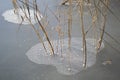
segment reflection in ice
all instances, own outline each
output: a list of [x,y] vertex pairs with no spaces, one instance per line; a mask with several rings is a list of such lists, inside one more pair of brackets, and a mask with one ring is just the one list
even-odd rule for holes
[[[62,74],[69,75],[75,74],[84,69],[82,63],[83,65],[83,54],[81,49],[82,47],[82,39],[80,38],[72,38],[71,44],[72,42],[71,51],[68,50],[68,39],[66,38],[67,39],[63,39],[64,45],[63,43],[62,52],[61,54],[61,50],[56,49],[56,46],[55,45],[57,45],[57,40],[52,41],[54,44],[54,48],[56,53],[55,54],[54,56],[50,56],[48,51],[48,53],[45,52],[43,47],[41,43],[39,43],[32,47],[26,54],[29,60],[31,60],[31,61],[36,63],[39,64],[51,65],[56,67],[58,72]],[[87,67],[90,67],[95,64],[96,60],[96,54],[95,43],[95,39],[87,39]],[[101,49],[105,48],[104,47],[104,44],[102,43]],[[46,44],[44,45],[48,45],[48,43],[47,42],[43,42]],[[60,46],[57,47],[60,48]],[[47,49],[49,49],[48,46]]]

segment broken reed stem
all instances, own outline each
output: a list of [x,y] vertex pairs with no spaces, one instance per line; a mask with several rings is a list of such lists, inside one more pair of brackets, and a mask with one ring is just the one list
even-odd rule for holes
[[83,41],[82,39],[83,43],[83,67],[86,68],[87,60],[87,53],[86,40],[86,34],[84,28],[83,14],[83,8],[84,0],[79,0],[79,4],[80,10],[79,9],[80,13],[80,20],[82,32],[82,37]]

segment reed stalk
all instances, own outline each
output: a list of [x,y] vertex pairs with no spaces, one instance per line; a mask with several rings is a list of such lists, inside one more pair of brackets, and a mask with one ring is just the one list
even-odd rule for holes
[[69,5],[68,16],[68,49],[71,50],[71,36],[72,24],[72,0],[67,1],[69,2],[70,6]]
[[[100,34],[100,38],[98,42],[97,49],[99,50],[101,46],[103,38],[105,31],[105,27],[107,14],[107,8],[104,8],[103,12],[104,10],[103,20],[102,29],[101,27],[102,31]],[[109,2],[109,0],[105,0],[104,4],[105,2],[104,6],[105,4],[108,8]]]
[[[95,0],[75,0],[77,2],[79,9],[80,23],[81,24],[80,27],[82,35],[82,39],[83,53],[83,67],[86,68],[87,64],[87,44],[86,40],[87,36],[86,36],[88,32],[89,32],[92,27],[93,29],[96,34],[95,33],[95,38],[98,38],[99,31],[98,33],[97,29],[101,30],[100,31],[99,39],[97,45],[97,50],[99,50],[101,46],[103,40],[106,41],[103,38],[105,33],[107,35],[115,41],[115,42],[120,44],[117,40],[108,33],[105,31],[105,27],[107,19],[107,11],[111,12],[112,16],[113,14],[117,20],[120,21],[120,20],[116,15],[115,16],[113,12],[109,7],[109,0],[98,0],[97,5]],[[19,16],[19,11],[17,10],[21,9],[23,12],[25,16],[20,16],[22,20],[21,25],[22,23],[25,19],[26,17],[27,19],[35,32],[39,40],[42,44],[44,48],[44,50],[47,52],[48,51],[45,44],[44,43],[43,39],[40,33],[36,28],[31,21],[30,15],[31,15],[30,11],[31,7],[34,11],[34,17],[36,21],[37,21],[39,26],[38,26],[42,31],[45,36],[46,41],[47,40],[50,53],[50,55],[54,55],[55,51],[52,43],[48,35],[48,31],[46,30],[46,26],[48,25],[43,25],[43,24],[40,20],[41,16],[40,11],[38,7],[37,0],[31,0],[34,2],[30,2],[30,0],[12,0],[12,1],[14,8],[14,12],[18,14]],[[68,21],[67,19],[68,23],[68,26],[66,32],[67,30],[68,42],[68,48],[70,52],[71,50],[71,46],[72,30],[72,16],[73,8],[72,6],[73,0],[65,0],[62,4],[63,5],[65,5],[66,1],[67,2],[69,3],[68,14]],[[84,21],[84,2],[91,3],[91,1],[92,1],[95,3],[93,4],[95,9],[94,10],[93,12],[89,6],[87,7],[89,11],[89,13],[92,18],[92,24],[91,22],[90,26],[87,31],[85,30]],[[58,32],[58,40],[59,38],[58,42],[58,44],[60,39],[61,54],[62,52],[62,37],[63,39],[62,32],[61,21],[60,16],[58,17],[47,5],[46,9],[47,9],[54,15],[58,22],[58,28],[57,26]],[[96,23],[100,21],[98,19],[99,15],[99,12],[102,16],[102,18],[101,18],[103,22],[101,22],[101,26],[99,27],[100,28],[96,27]],[[100,5],[102,2],[103,8],[100,7]],[[21,4],[19,3],[20,1],[21,3]],[[112,48],[114,48],[113,46]],[[70,59],[70,56],[69,57]]]
[[86,35],[84,27],[84,23],[83,18],[84,14],[83,16],[83,11],[84,7],[83,9],[84,5],[84,0],[78,0],[79,4],[79,12],[80,18],[81,28],[82,34],[82,38],[83,52],[83,67],[86,68],[87,62],[87,53],[86,40]]
[[23,11],[24,15],[25,14],[25,18],[27,18],[27,20],[28,20],[33,29],[38,37],[39,40],[42,44],[44,48],[45,52],[47,52],[47,50],[44,43],[42,38],[39,32],[32,23],[30,18],[28,18],[28,15],[27,17],[26,12]]
[[14,13],[18,12],[17,8],[18,10],[17,0],[12,0],[12,3],[15,10],[14,9]]
[[[35,32],[38,37],[39,40],[42,44],[46,52],[47,52],[47,50],[44,43],[42,38],[39,32],[32,23],[30,17],[29,18],[30,14],[29,9],[30,9],[28,4],[28,0],[24,0],[26,1],[20,1],[22,2],[22,6],[18,5],[17,6],[19,7],[16,8],[16,5],[15,8],[16,9],[20,9],[21,9],[25,16],[21,16],[22,20],[24,20],[24,18],[28,18],[27,19]],[[45,35],[50,47],[52,52],[49,54],[52,55],[54,54],[54,50],[48,36],[47,32],[46,32],[44,27],[42,26],[41,22],[40,22],[38,17],[40,17],[40,12],[38,16],[38,11],[37,4],[36,6],[35,4],[36,8],[34,8],[34,6],[31,7],[35,9],[37,10],[36,11],[35,15],[38,22],[41,28]],[[18,4],[16,0],[16,3],[13,4]],[[27,8],[27,12],[26,10]],[[28,16],[27,14],[28,12]],[[15,2],[15,1],[14,0],[14,2]]]
[[51,43],[49,38],[48,35],[47,31],[46,31],[44,26],[42,24],[39,19],[40,15],[40,10],[38,9],[36,1],[35,0],[34,8],[35,6],[36,15],[35,13],[35,18],[36,18],[39,25],[39,26],[42,30],[45,35],[46,40],[48,41],[48,45],[50,49],[50,55],[54,55],[54,49],[52,43]]

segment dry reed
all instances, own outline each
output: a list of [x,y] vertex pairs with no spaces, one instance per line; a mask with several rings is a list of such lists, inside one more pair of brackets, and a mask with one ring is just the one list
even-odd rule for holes
[[[108,10],[112,15],[114,15],[117,20],[120,21],[120,20],[113,12],[109,7],[109,0],[78,0],[74,0],[75,1],[76,1],[77,6],[75,7],[79,8],[78,10],[80,18],[80,23],[82,36],[83,55],[83,67],[86,68],[87,66],[87,46],[86,41],[87,35],[90,30],[90,29],[94,29],[92,31],[96,34],[94,35],[93,35],[97,41],[96,45],[97,49],[97,51],[99,50],[104,39],[103,38],[105,33],[107,35],[117,43],[119,43],[120,44],[117,40],[108,33],[105,31],[105,27],[107,19],[107,14]],[[12,0],[13,5],[15,9],[15,13],[18,13],[19,16],[19,9],[21,9],[25,15],[26,16],[21,16],[22,22],[21,21],[21,25],[24,20],[24,18],[27,18],[30,24],[38,37],[39,40],[42,44],[46,52],[47,52],[46,45],[45,45],[42,37],[39,31],[40,30],[37,30],[33,24],[32,24],[30,16],[31,15],[30,11],[31,7],[34,11],[34,17],[35,19],[38,23],[39,27],[42,31],[43,32],[48,43],[50,54],[50,55],[54,55],[55,51],[52,43],[51,40],[48,35],[49,34],[47,30],[46,29],[46,25],[43,25],[39,18],[41,18],[41,14],[39,9],[38,7],[37,0],[31,0],[34,2],[30,2],[29,0]],[[68,21],[67,19],[68,25],[67,33],[68,37],[68,48],[70,52],[71,50],[71,46],[72,30],[72,20],[73,4],[73,0],[68,0],[64,0],[64,2],[62,2],[62,5],[66,5],[64,4],[69,3],[68,12]],[[48,9],[54,16],[58,22],[57,30],[58,34],[58,44],[60,39],[61,52],[62,54],[62,43],[63,33],[61,25],[61,21],[60,16],[55,14],[55,12],[53,12],[47,5],[45,12]],[[87,30],[85,29],[86,27],[84,23],[84,3],[87,2],[87,4],[92,4],[94,7],[93,12],[90,6],[87,6],[87,8],[92,19],[91,18],[91,23],[88,27],[87,25]],[[99,22],[99,17],[101,14],[101,18],[100,18],[102,22],[99,23],[102,25],[98,27],[96,26]],[[102,4],[103,7],[99,6]],[[99,33],[98,31],[99,29]],[[19,3],[20,2],[22,3]]]

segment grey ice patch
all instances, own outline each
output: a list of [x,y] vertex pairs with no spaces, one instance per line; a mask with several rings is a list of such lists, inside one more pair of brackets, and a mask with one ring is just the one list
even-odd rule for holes
[[[51,56],[47,53],[45,51],[41,43],[39,43],[34,46],[29,50],[28,51],[26,54],[29,60],[31,60],[31,61],[36,63],[39,64],[51,65],[56,67],[58,72],[65,75],[72,75],[77,73],[83,70],[84,69],[83,66],[83,53],[81,49],[82,47],[82,38],[72,38],[71,43],[71,52],[69,52],[68,47],[68,38],[64,39],[63,38],[64,43],[63,45],[62,54],[59,49],[57,53],[56,49],[57,50],[55,45],[57,45],[57,40],[53,40],[52,43],[54,44],[55,56]],[[95,40],[96,39],[87,39],[87,67],[90,67],[95,64],[96,60],[96,55],[95,42],[94,44]],[[102,43],[101,49],[105,48],[104,47],[104,44]],[[49,43],[45,42],[44,41],[45,45],[49,45],[47,44]],[[60,48],[60,46],[57,47]],[[48,46],[47,49],[49,49]]]
[[[5,20],[12,23],[20,24],[22,22],[22,24],[27,25],[27,24],[30,24],[29,20],[25,16],[24,12],[21,9],[18,9],[19,12],[17,13],[14,12],[14,9],[11,9],[4,12],[2,15],[4,17]],[[30,17],[30,20],[31,20],[32,24],[34,24],[38,22],[36,20],[34,16],[34,10],[33,10],[32,9],[30,10],[30,16],[29,15],[27,9],[24,10],[26,11],[26,15],[27,15],[27,17]],[[44,16],[40,15],[37,13],[37,15],[39,15],[39,20],[41,20],[42,17]],[[21,18],[21,15],[24,18],[24,20]],[[22,22],[23,21],[23,22]]]

